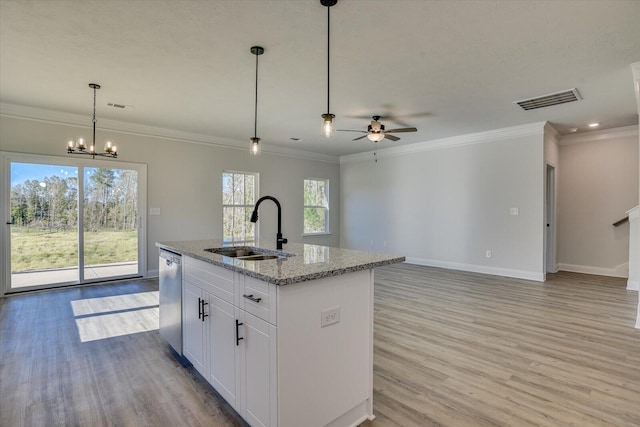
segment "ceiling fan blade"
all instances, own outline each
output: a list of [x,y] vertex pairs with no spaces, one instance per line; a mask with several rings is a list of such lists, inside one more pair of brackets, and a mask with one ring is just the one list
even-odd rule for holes
[[361,136],[357,138],[353,139],[353,141],[356,141],[364,138],[368,135],[364,134],[366,135]]
[[354,132],[367,133],[367,131],[357,130],[346,130],[338,129],[336,131]]
[[402,128],[387,130],[384,132],[389,133],[393,133],[412,132],[416,132],[417,130],[418,129],[414,127],[410,127],[408,128]]
[[392,141],[398,141],[400,138],[393,135],[391,135],[387,133],[385,133],[384,138],[388,139]]

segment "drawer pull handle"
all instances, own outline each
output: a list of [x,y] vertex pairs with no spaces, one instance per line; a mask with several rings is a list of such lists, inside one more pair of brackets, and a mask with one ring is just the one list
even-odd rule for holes
[[259,297],[257,298],[254,297],[253,294],[249,295],[243,294],[243,297],[252,301],[258,303],[263,299]]
[[240,340],[243,340],[243,337],[239,337],[239,326],[243,325],[244,324],[237,319],[236,320],[236,325],[235,329],[236,337],[236,346],[240,346],[239,345]]
[[202,313],[202,306],[201,302],[202,302],[200,297],[198,297],[198,308],[199,310],[198,319],[201,319]]
[[206,305],[210,304],[203,299],[202,302],[202,321],[204,322],[206,317],[210,316],[207,314],[205,314],[205,308],[204,310],[205,305]]

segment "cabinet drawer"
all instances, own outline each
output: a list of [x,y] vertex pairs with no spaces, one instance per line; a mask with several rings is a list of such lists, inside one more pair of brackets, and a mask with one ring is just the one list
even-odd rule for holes
[[234,303],[234,274],[233,272],[206,262],[188,257],[183,257],[183,268],[184,280],[200,287],[204,290],[232,304]]
[[277,325],[276,306],[276,285],[259,280],[237,273],[237,278],[239,294],[239,307],[251,314],[274,325]]

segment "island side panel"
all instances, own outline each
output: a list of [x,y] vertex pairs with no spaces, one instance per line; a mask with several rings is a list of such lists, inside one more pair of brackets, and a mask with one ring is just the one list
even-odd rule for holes
[[[324,426],[331,423],[347,426],[371,417],[373,353],[372,337],[373,325],[373,272],[369,269],[342,275],[277,287],[278,307],[278,363],[279,419],[281,427],[298,426]],[[322,312],[337,307],[340,311],[340,322],[321,327]]]

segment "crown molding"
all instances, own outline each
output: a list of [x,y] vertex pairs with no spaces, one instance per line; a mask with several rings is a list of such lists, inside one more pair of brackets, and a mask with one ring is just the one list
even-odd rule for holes
[[[443,149],[490,142],[513,138],[537,135],[541,136],[544,135],[546,122],[537,122],[529,124],[492,130],[421,142],[406,145],[375,150],[377,153],[377,157],[388,157],[421,152],[439,149]],[[373,151],[340,156],[340,163],[350,163],[370,160]]]
[[[138,124],[123,121],[108,119],[100,119],[96,129],[124,134],[157,138],[179,142],[197,144],[248,151],[248,144],[243,141],[158,127]],[[93,128],[87,123],[91,117],[77,114],[0,102],[0,116],[85,128]],[[338,156],[331,155],[284,147],[274,146],[267,143],[262,149],[262,154],[271,154],[325,162],[337,164],[339,160]]]
[[580,133],[561,136],[559,142],[560,146],[571,145],[581,143],[594,142],[626,137],[638,137],[638,125],[628,126]]

